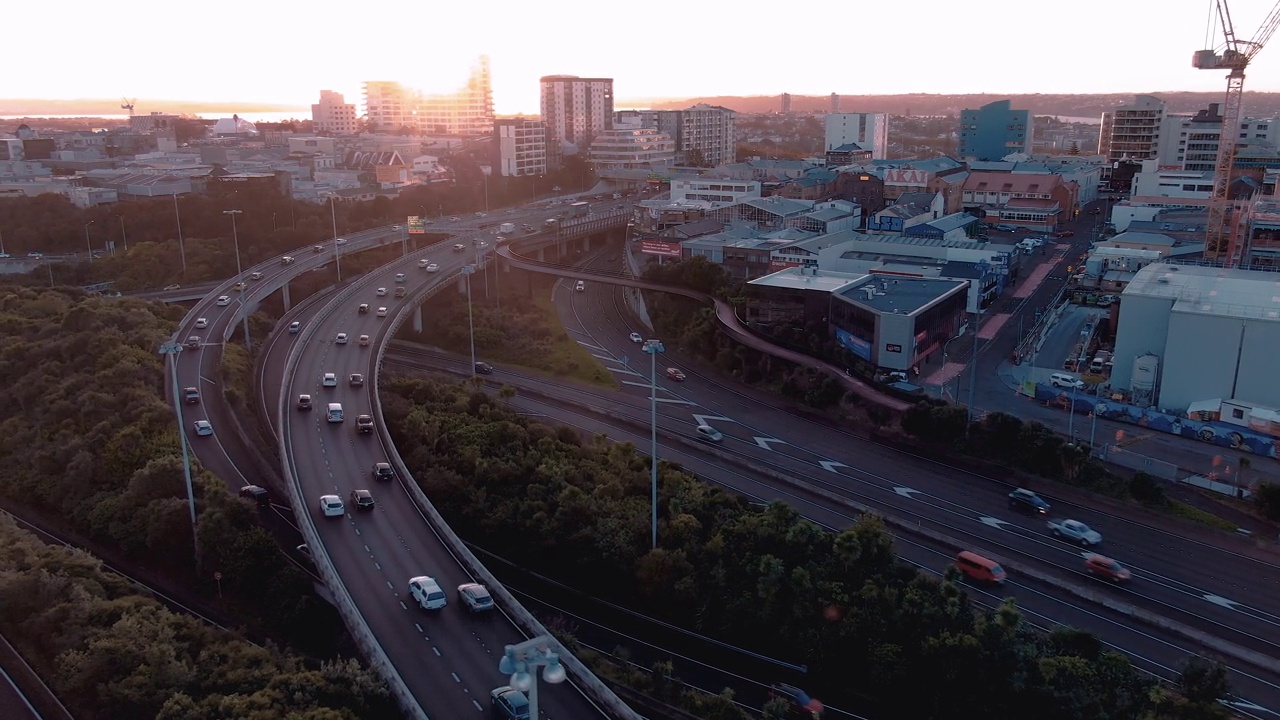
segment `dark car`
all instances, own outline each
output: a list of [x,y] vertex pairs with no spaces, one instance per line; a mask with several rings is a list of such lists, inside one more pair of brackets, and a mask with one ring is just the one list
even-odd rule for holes
[[482,362],[475,362],[475,372],[479,374],[489,375],[494,372],[494,367],[488,363]]
[[200,394],[197,388],[193,387],[185,387],[183,393],[184,401],[188,404],[198,404],[200,401]]
[[239,496],[253,501],[260,506],[267,506],[270,502],[270,498],[269,493],[266,489],[256,485],[248,485],[243,487],[239,491]]
[[503,720],[530,720],[531,712],[529,701],[523,693],[510,686],[501,686],[491,691],[490,695],[494,714]]
[[1050,504],[1035,493],[1025,489],[1019,488],[1008,494],[1009,508],[1030,514],[1047,515]]
[[822,703],[809,695],[801,689],[795,686],[783,683],[776,683],[770,687],[770,699],[780,699],[789,703],[787,717],[808,720],[816,720],[821,717],[823,709]]
[[395,479],[395,473],[389,463],[383,462],[373,464],[372,475],[375,480],[382,481],[390,481]]
[[366,489],[356,489],[351,492],[350,497],[352,503],[359,510],[370,510],[374,508],[375,503],[371,493]]

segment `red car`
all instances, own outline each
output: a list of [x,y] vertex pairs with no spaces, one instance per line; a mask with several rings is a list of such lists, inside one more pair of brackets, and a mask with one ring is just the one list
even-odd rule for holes
[[1074,231],[1068,230],[1064,230],[1056,233],[1056,237],[1061,238],[1069,237],[1074,236]]
[[677,368],[673,367],[668,367],[666,370],[666,375],[668,379],[675,381],[683,382],[686,378],[685,374]]
[[1119,583],[1129,581],[1131,577],[1131,572],[1119,563],[1111,558],[1096,554],[1091,554],[1086,557],[1085,564],[1086,571],[1097,577]]

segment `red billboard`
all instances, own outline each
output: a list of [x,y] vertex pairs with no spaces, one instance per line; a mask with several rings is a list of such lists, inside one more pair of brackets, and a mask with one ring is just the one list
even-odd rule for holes
[[643,240],[641,243],[641,251],[646,254],[650,254],[669,257],[682,257],[682,246],[677,242],[666,242],[658,240]]
[[795,267],[801,267],[803,263],[788,260],[777,257],[770,257],[770,270],[777,271]]

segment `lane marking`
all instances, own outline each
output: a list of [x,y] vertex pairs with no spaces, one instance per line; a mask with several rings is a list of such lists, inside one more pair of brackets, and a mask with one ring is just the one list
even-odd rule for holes
[[764,449],[773,451],[773,449],[768,443],[774,443],[789,444],[785,441],[774,438],[757,436],[753,438],[758,445]]
[[824,460],[819,462],[820,466],[830,472],[837,472],[836,467],[850,467],[837,461]]
[[[906,498],[913,499],[913,494],[921,492],[912,488],[898,486],[893,488],[894,492]],[[989,518],[983,518],[984,521]]]
[[1003,526],[1009,524],[1005,521],[992,517],[984,516],[979,518],[979,521],[984,524],[997,529],[1003,529]]
[[709,415],[691,414],[697,425],[709,425],[712,420],[731,422],[736,422],[731,419],[726,417],[715,415]]

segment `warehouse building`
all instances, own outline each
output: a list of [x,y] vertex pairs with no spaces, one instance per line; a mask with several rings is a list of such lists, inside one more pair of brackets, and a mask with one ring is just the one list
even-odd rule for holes
[[1136,404],[1183,414],[1193,403],[1214,399],[1239,401],[1255,407],[1280,408],[1280,382],[1276,382],[1280,355],[1280,273],[1189,264],[1155,263],[1140,269],[1122,292],[1111,388],[1129,392]]

